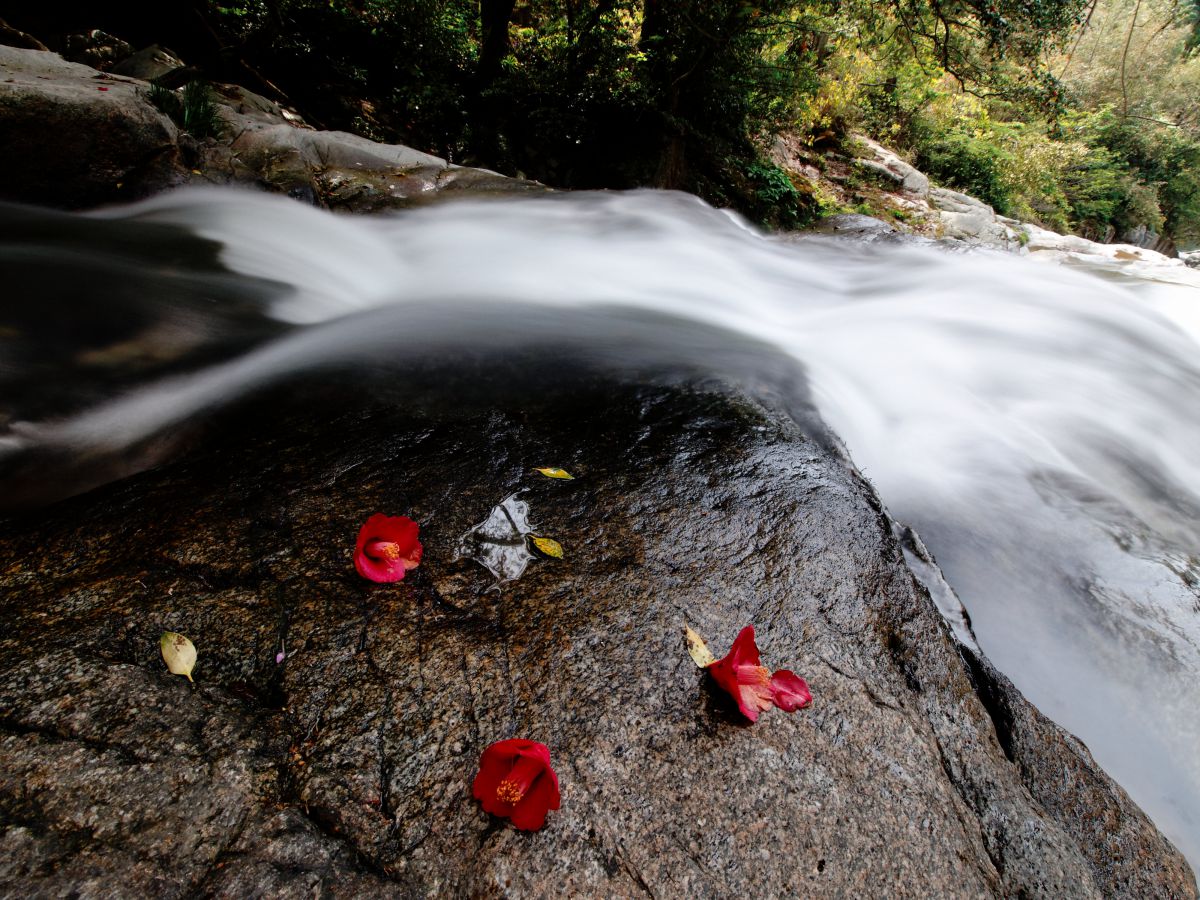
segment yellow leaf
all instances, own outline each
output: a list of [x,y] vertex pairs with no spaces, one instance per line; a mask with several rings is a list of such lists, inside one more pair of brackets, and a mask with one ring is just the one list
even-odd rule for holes
[[180,634],[172,632],[164,632],[160,639],[160,650],[168,669],[172,674],[186,676],[189,681],[193,681],[191,674],[197,659],[197,652],[193,643],[186,637]]
[[538,536],[532,536],[531,540],[536,548],[542,553],[552,558],[563,559],[563,549],[560,543],[552,539]]
[[539,467],[534,470],[550,478],[573,480],[574,477],[564,469],[555,467]]
[[693,630],[685,625],[685,633],[688,651],[693,660],[699,668],[706,668],[716,662],[716,658],[712,654],[704,640]]

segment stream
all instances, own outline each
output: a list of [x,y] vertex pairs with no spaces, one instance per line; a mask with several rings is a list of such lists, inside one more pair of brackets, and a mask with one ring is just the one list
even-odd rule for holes
[[[278,197],[233,191],[189,190],[83,216],[0,204],[0,506],[38,505],[155,464],[172,453],[170,434],[250,391],[326,367],[348,378],[346,365],[560,341],[627,372],[687,370],[736,380],[752,394],[816,407],[897,520],[916,529],[966,609],[979,646],[1040,710],[1076,735],[1186,856],[1200,869],[1200,335],[1200,285],[1143,265],[1134,276],[1083,259],[1064,266],[1008,255],[807,236],[771,237],[687,195],[644,191],[452,202],[385,217],[336,216]],[[729,336],[729,352],[670,322],[698,324]],[[747,347],[776,348],[788,367]]]

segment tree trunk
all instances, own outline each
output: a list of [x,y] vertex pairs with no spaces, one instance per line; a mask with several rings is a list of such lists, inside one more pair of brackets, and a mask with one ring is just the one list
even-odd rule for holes
[[503,170],[505,166],[505,156],[501,134],[504,115],[485,95],[501,74],[503,61],[511,49],[508,30],[515,6],[515,0],[480,0],[480,14],[481,34],[479,59],[470,102],[470,125],[472,133],[471,145],[478,163]]
[[510,51],[508,28],[515,6],[515,0],[480,0],[481,43],[478,70],[479,88],[481,92],[489,86],[500,73],[503,59]]

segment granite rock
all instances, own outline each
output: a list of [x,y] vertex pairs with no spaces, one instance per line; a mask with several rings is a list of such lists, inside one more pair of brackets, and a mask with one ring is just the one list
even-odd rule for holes
[[1022,242],[1018,229],[996,214],[991,206],[971,196],[945,188],[937,187],[929,192],[930,203],[940,216],[943,237],[1002,250],[1022,250]]
[[[1196,897],[1195,882],[1185,862],[1076,741],[1039,715],[986,661],[957,641],[909,570],[885,509],[826,433],[717,385],[630,385],[556,363],[553,378],[526,359],[516,361],[288,385],[217,416],[179,460],[41,511],[0,521],[0,596],[7,625],[0,642],[0,893],[33,896],[699,896]],[[469,791],[480,751],[494,740],[518,736],[549,743],[562,787],[563,805],[535,835],[483,814]],[[806,676],[816,701],[794,715],[770,710],[752,728],[688,657],[681,630],[691,624],[720,656],[747,623],[755,623],[765,664]],[[500,587],[478,563],[455,556],[462,535],[502,499],[520,490],[538,531],[563,543],[565,559],[532,561],[520,579]],[[423,563],[397,585],[375,586],[356,576],[350,556],[358,526],[373,512],[410,515],[422,523]],[[157,649],[161,630],[185,633],[199,648],[195,687],[165,671]],[[530,471],[541,464],[567,467],[575,481],[548,480]]]
[[877,142],[861,134],[855,136],[855,140],[869,150],[872,155],[857,160],[858,165],[894,182],[903,189],[922,197],[930,193],[930,183],[928,177],[895,153]]

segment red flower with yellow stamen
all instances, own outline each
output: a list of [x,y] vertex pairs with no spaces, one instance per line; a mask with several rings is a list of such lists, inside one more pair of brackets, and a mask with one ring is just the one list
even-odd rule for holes
[[481,754],[479,771],[473,783],[473,793],[486,812],[510,819],[515,827],[521,830],[538,830],[543,826],[547,812],[560,806],[559,782],[550,764],[550,750],[545,744],[522,739],[510,739],[493,743]]
[[761,665],[753,626],[746,626],[739,634],[727,656],[706,666],[717,683],[737,701],[740,711],[752,722],[756,722],[759,713],[775,705],[789,713],[810,704],[812,697],[806,682],[787,669],[773,673]]
[[357,538],[354,557],[355,567],[359,574],[372,581],[382,583],[396,582],[404,578],[406,572],[418,566],[422,555],[422,546],[418,539],[419,525],[407,516],[392,517],[376,513],[370,517],[362,527]]

